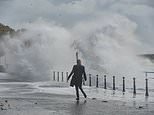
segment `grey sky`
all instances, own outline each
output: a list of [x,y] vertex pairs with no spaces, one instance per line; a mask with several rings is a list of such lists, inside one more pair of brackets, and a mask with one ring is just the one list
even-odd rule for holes
[[154,0],[0,0],[0,22],[9,25],[13,26],[15,28],[20,28],[23,23],[26,23],[35,21],[41,18],[42,19],[51,22],[53,21],[65,27],[72,27],[81,22],[90,20],[94,20],[100,17],[105,13],[109,13],[118,14],[126,17],[131,20],[135,23],[137,24],[137,28],[136,32],[139,37],[144,45],[145,51],[152,52],[154,52],[153,48],[152,47],[154,43],[154,39],[153,38],[154,34],[153,29],[154,31]]

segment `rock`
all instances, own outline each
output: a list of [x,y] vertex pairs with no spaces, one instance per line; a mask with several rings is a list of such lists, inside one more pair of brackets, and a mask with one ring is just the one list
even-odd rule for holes
[[3,110],[2,106],[1,109],[2,110]]
[[8,103],[8,100],[5,100],[5,103]]
[[2,107],[1,106],[1,110],[8,110],[6,109],[5,109]]
[[106,100],[102,101],[103,102],[107,103],[109,101],[104,101]]
[[137,107],[140,109],[141,109],[145,108],[142,106]]
[[4,106],[3,102],[2,104],[1,102],[0,106]]

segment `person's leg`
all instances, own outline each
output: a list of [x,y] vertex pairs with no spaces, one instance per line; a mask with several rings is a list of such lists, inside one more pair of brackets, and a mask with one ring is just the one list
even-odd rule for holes
[[82,86],[83,85],[79,86],[79,88],[83,94],[85,98],[87,97],[86,93],[83,91]]
[[77,96],[76,100],[79,100],[79,92],[78,87],[79,86],[75,85],[76,93],[76,98]]

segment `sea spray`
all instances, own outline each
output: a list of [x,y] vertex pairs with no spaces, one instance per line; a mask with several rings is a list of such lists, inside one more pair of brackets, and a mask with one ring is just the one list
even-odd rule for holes
[[71,46],[70,33],[64,28],[51,24],[41,21],[37,21],[32,24],[28,24],[24,26],[25,30],[26,31],[20,32],[15,36],[11,39],[8,35],[5,39],[5,55],[7,58],[8,67],[7,71],[14,74],[18,76],[20,76],[19,79],[30,80],[46,80],[50,79],[52,71],[50,70],[56,69],[58,70],[61,66],[66,72],[66,68],[68,68],[69,64],[71,64],[73,60],[72,59],[73,53],[71,53],[72,51]]
[[94,20],[87,21],[80,23],[74,27],[73,34],[75,34],[75,40],[74,45],[81,53],[82,57],[86,63],[84,63],[88,66],[89,72],[93,71],[93,69],[96,73],[94,74],[100,74],[100,76],[103,76],[103,74],[107,74],[108,78],[111,83],[112,79],[112,76],[115,75],[117,80],[118,84],[122,84],[122,77],[125,76],[128,82],[127,86],[131,87],[132,79],[134,77],[136,77],[138,82],[137,86],[142,86],[144,85],[140,84],[144,82],[145,75],[144,77],[144,71],[146,71],[145,66],[140,62],[144,61],[138,55],[138,48],[139,48],[141,44],[136,34],[137,24],[133,22],[126,17],[118,14],[104,14],[103,16],[98,19]]
[[14,37],[6,36],[3,42],[2,41],[5,51],[5,55],[7,58],[8,67],[7,72],[19,76],[19,79],[36,81],[41,80],[49,80],[52,76],[52,70],[57,71],[71,71],[72,65],[76,63],[75,56],[75,52],[79,50],[79,58],[81,58],[82,62],[86,67],[87,73],[98,74],[102,75],[107,73],[108,79],[110,83],[113,75],[117,76],[119,84],[122,77],[125,76],[130,86],[132,81],[132,77],[136,77],[140,84],[144,82],[144,75],[143,71],[145,70],[144,66],[140,63],[141,59],[137,55],[138,47],[140,44],[138,37],[135,32],[137,28],[137,24],[131,21],[127,17],[116,14],[102,14],[104,15],[94,20],[86,21],[81,22],[71,28],[63,27],[59,25],[40,20],[34,22],[23,26],[24,31],[18,32]]

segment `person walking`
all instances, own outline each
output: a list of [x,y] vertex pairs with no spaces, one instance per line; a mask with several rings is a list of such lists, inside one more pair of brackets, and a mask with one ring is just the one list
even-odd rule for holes
[[79,88],[80,90],[86,99],[87,97],[87,96],[85,92],[84,92],[82,88],[82,82],[84,77],[85,82],[87,79],[85,71],[85,67],[82,65],[81,64],[81,60],[78,59],[77,61],[77,65],[74,65],[72,70],[67,79],[67,82],[69,80],[72,75],[71,83],[70,81],[70,86],[74,87],[75,85],[76,94],[77,99],[76,97],[77,102],[79,99]]

